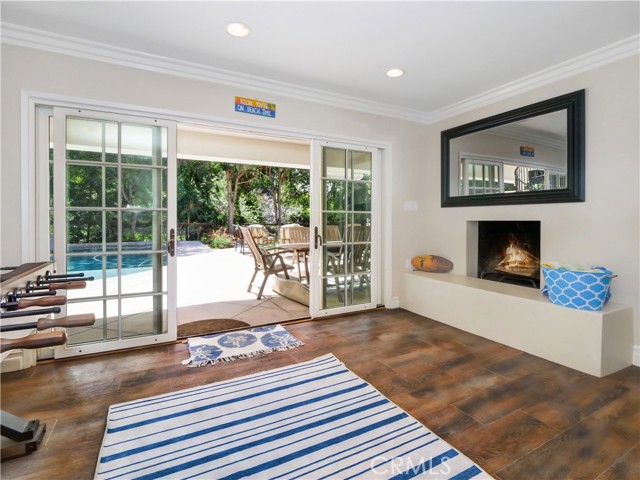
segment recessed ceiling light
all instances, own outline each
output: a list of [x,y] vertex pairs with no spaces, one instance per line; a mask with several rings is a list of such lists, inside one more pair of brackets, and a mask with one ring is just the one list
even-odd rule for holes
[[389,78],[394,78],[402,76],[405,73],[404,70],[396,68],[392,68],[394,69],[390,69],[386,72],[386,76],[391,77]]
[[250,28],[244,23],[234,22],[235,23],[230,23],[225,27],[228,34],[229,34],[235,37],[244,37],[248,36],[250,32]]

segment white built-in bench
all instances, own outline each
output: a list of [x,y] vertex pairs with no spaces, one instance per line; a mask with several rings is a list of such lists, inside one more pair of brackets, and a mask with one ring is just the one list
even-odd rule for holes
[[400,306],[410,311],[586,373],[600,377],[608,375],[632,364],[633,348],[633,307],[610,302],[599,312],[577,310],[552,304],[539,290],[448,273],[406,272],[404,276],[403,295]]

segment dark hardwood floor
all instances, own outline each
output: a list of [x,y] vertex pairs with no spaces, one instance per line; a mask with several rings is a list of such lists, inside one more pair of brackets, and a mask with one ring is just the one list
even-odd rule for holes
[[490,474],[502,480],[579,479],[640,479],[640,367],[630,367],[601,380],[403,310],[386,310],[289,325],[288,330],[306,343],[303,348],[201,368],[187,368],[180,363],[188,357],[185,343],[60,362],[40,364],[28,370],[2,374],[2,408],[25,418],[38,418],[49,425],[44,444],[31,455],[2,461],[2,479],[90,479],[93,475],[109,405],[199,385],[303,361],[330,352],[409,413],[483,467]]

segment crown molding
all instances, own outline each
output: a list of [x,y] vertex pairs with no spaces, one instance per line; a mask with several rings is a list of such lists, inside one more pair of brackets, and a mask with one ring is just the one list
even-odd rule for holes
[[307,87],[199,64],[100,43],[2,22],[0,42],[7,44],[108,63],[170,75],[230,86],[259,90],[268,93],[281,95],[306,101],[373,114],[424,123],[428,123],[428,115],[418,110],[410,109]]
[[479,108],[496,102],[576,75],[640,53],[640,34],[628,38],[593,51],[575,58],[508,83],[438,110],[431,112],[430,121],[435,122]]
[[640,53],[640,35],[636,35],[565,62],[432,112],[421,111],[306,87],[213,67],[100,43],[3,22],[1,26],[0,43],[40,50],[164,74],[230,86],[251,89],[340,108],[426,124],[430,124],[495,102],[607,64]]

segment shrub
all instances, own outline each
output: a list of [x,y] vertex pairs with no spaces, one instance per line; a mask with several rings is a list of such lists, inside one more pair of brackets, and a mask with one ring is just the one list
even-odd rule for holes
[[221,228],[208,233],[202,240],[203,243],[214,249],[219,249],[230,248],[234,246],[235,241],[234,237],[227,232],[225,228]]

